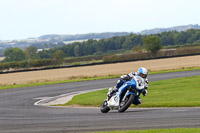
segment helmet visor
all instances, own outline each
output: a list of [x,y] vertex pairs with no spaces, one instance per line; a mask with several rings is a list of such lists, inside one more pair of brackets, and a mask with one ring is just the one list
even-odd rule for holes
[[143,78],[146,78],[148,76],[145,74],[141,74],[139,75]]

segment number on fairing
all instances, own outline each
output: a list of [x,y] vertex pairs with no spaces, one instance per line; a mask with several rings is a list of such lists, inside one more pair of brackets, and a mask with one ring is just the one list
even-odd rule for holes
[[137,88],[139,89],[143,89],[144,87],[144,80],[141,78],[137,76],[136,75],[135,79],[137,83]]
[[139,79],[137,76],[137,82],[139,86],[142,86],[143,83],[140,77]]

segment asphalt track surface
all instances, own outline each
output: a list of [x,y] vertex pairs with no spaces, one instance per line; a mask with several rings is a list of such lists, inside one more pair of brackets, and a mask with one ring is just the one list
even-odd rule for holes
[[[104,80],[100,80],[81,82],[50,85],[34,87],[20,88],[5,90],[0,90],[0,133],[58,133],[77,132],[100,131],[120,130],[139,129],[171,128],[200,128],[200,108],[132,108],[123,113],[119,113],[116,111],[111,111],[106,114],[101,114],[99,108],[80,108],[52,107],[36,106],[33,104],[42,97],[50,97],[68,93],[78,91],[93,89],[104,88],[109,87],[115,85],[117,79],[108,79]],[[149,75],[149,80],[154,81],[174,78],[192,76],[196,75],[200,75],[200,70],[192,71],[171,73],[163,74]]]

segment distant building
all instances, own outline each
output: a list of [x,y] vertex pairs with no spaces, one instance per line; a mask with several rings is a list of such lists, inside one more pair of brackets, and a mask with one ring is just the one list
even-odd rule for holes
[[51,49],[49,48],[46,48],[42,49],[37,49],[37,53],[43,51]]

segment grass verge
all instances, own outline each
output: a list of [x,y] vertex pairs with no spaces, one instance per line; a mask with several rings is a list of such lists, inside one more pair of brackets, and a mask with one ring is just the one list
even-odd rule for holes
[[51,82],[49,81],[36,83],[26,84],[21,84],[17,85],[19,84],[9,85],[0,85],[0,89],[8,89],[17,88],[28,87],[39,86],[46,85],[59,84],[63,83],[78,82],[84,81],[95,80],[105,79],[116,78],[120,76],[121,75],[109,75],[107,76],[103,76],[99,77],[95,76],[91,77],[80,77],[82,78],[74,77],[70,77],[73,78],[69,80],[57,81],[51,81]]
[[177,72],[190,71],[196,70],[200,70],[200,67],[181,67],[183,68],[175,69],[166,70],[156,71],[152,71],[150,70],[149,74],[157,74],[166,73]]
[[[103,76],[99,77],[95,76],[91,77],[71,77],[71,79],[70,80],[56,81],[52,81],[40,82],[36,83],[22,84],[5,85],[0,85],[0,89],[8,89],[17,88],[28,87],[39,86],[46,85],[57,84],[64,83],[77,82],[84,81],[95,80],[104,79],[117,78],[121,76],[122,75],[109,75],[107,76]],[[200,67],[193,67],[187,68],[183,67],[179,69],[166,70],[160,71],[152,71],[150,70],[149,74],[158,74],[163,73],[178,72],[185,71],[200,70]]]
[[[200,107],[200,96],[199,98],[200,92],[200,86],[199,82],[200,80],[200,76],[192,76],[194,77],[189,77],[173,79],[158,81],[150,82],[148,92],[148,96],[145,97],[141,96],[142,101],[143,101],[141,105],[138,107]],[[92,106],[99,107],[102,103],[103,101],[106,97],[107,89],[103,89],[105,90],[96,91],[83,94],[76,96],[70,101],[67,103],[63,105],[65,106],[73,105],[86,106]]]
[[[102,132],[105,133],[123,133],[121,132],[126,133],[198,133],[200,132],[200,128],[177,128],[173,129],[156,129],[142,130],[131,130],[125,131],[127,130],[121,131],[116,131]],[[94,132],[97,133],[103,133],[101,132]]]

